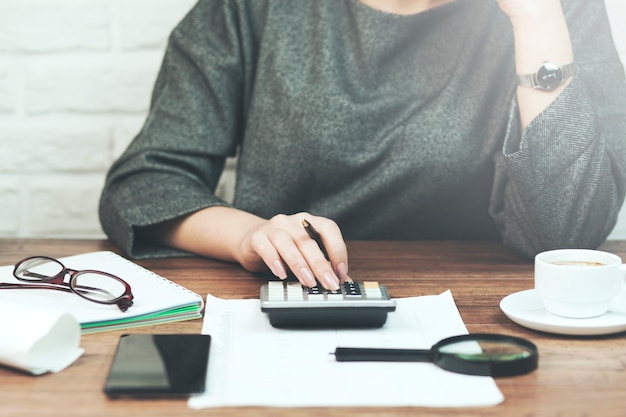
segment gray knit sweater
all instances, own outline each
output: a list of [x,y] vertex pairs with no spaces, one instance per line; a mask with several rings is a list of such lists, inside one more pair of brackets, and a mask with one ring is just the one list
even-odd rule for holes
[[613,228],[626,191],[626,89],[623,69],[612,42],[603,0],[562,0],[580,72],[556,101],[521,132],[516,105],[512,25],[494,1],[459,0],[418,15],[400,16],[373,10],[355,0],[201,0],[172,33],[154,91],[150,113],[141,132],[111,169],[101,198],[100,217],[106,234],[133,257],[168,256],[181,253],[137,239],[137,229],[214,205],[227,205],[213,194],[227,156],[239,155],[235,201],[232,206],[263,216],[307,211],[336,220],[347,239],[499,239],[528,257],[542,250],[560,247],[596,247]]

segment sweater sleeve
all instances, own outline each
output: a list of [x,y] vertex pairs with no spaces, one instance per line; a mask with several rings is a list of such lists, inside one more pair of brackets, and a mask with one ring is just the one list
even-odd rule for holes
[[138,228],[157,224],[211,206],[228,204],[213,194],[227,157],[235,154],[243,123],[242,107],[243,69],[240,38],[244,26],[233,2],[214,2],[200,1],[172,32],[154,88],[149,114],[141,131],[109,171],[101,197],[99,211],[102,227],[111,240],[131,256],[135,258],[182,255],[177,251],[138,239]]
[[579,72],[558,98],[521,132],[518,111],[515,101],[511,106],[510,117],[502,154],[496,159],[496,175],[490,210],[500,230],[504,242],[527,256],[532,256],[541,251],[556,248],[573,247],[594,248],[602,243],[614,227],[626,190],[626,89],[624,72],[613,44],[604,7],[598,0],[590,2],[571,2],[567,15]]

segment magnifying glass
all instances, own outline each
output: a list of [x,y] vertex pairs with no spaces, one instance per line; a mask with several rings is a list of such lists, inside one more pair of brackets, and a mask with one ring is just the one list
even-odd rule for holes
[[336,360],[344,362],[353,361],[421,362],[431,362],[443,369],[462,374],[498,377],[503,376],[513,376],[528,373],[536,369],[538,365],[538,350],[535,344],[525,339],[512,336],[496,334],[470,334],[446,338],[433,345],[430,350],[399,349],[355,348],[337,347],[334,353]]

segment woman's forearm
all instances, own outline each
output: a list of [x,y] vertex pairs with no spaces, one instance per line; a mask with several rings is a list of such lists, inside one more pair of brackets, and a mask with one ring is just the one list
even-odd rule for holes
[[214,206],[200,210],[188,215],[153,226],[146,231],[145,236],[164,245],[183,250],[203,256],[226,261],[243,262],[239,257],[238,248],[245,233],[252,228],[262,223],[264,219],[244,211],[224,206]]
[[[522,3],[516,0],[500,0],[501,7],[510,17],[513,28],[515,48],[515,67],[518,75],[535,73],[546,60],[562,66],[574,61],[571,39],[565,18],[559,0],[526,0]],[[556,89],[548,91],[522,86],[517,88],[517,98],[522,129],[526,127],[531,121],[553,102],[556,97],[562,92],[571,79],[571,77]]]

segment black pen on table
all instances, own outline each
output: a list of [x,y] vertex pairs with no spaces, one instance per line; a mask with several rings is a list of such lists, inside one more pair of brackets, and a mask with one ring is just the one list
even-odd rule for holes
[[301,218],[300,221],[309,236],[315,241],[327,260],[329,260],[329,257],[320,235],[310,223],[305,218]]

